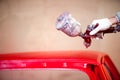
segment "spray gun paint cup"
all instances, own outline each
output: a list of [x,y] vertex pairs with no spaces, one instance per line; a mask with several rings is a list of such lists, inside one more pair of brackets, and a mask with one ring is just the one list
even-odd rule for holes
[[60,30],[66,34],[71,37],[75,37],[80,35],[81,32],[82,34],[81,29],[80,25],[82,25],[72,17],[72,15],[67,12],[66,12],[62,14],[57,18],[56,26],[57,30]]

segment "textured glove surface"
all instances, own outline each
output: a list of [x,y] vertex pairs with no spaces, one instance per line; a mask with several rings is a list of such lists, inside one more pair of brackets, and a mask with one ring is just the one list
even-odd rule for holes
[[93,35],[102,30],[105,30],[111,27],[112,23],[110,22],[108,18],[103,18],[105,19],[94,20],[91,25],[92,26],[93,24],[93,26],[97,24],[99,25],[95,28],[95,29],[90,32],[90,35]]

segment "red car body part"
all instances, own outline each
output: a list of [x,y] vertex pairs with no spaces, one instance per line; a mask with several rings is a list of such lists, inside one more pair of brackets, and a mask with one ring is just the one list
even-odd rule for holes
[[120,80],[120,75],[116,68],[109,57],[109,56],[104,53],[100,52],[92,51],[42,51],[40,52],[28,52],[14,53],[4,54],[0,54],[0,70],[17,70],[34,69],[75,69],[80,70],[84,72],[89,76],[90,80]]

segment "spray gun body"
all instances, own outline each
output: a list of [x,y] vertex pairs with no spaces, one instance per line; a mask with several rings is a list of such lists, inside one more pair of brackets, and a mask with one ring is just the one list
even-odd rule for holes
[[86,47],[87,48],[91,45],[92,39],[91,41],[92,38],[103,39],[104,34],[109,33],[113,33],[120,32],[120,25],[119,24],[114,27],[110,27],[110,28],[106,30],[100,31],[94,35],[89,35],[89,34],[92,30],[98,26],[98,24],[94,25],[96,26],[89,27],[91,26],[89,24],[88,26],[85,33],[84,34],[80,34],[80,38],[81,36],[84,40],[84,44]]
[[63,32],[69,36],[71,37],[75,37],[79,36],[83,38],[84,40],[84,44],[87,49],[91,44],[92,40],[92,38],[102,39],[104,34],[109,33],[113,33],[120,32],[120,25],[119,24],[115,27],[111,27],[108,29],[103,31],[99,31],[97,34],[93,35],[90,35],[88,34],[100,24],[95,24],[97,25],[93,26],[88,25],[86,30],[83,34],[81,28],[81,24],[72,17],[71,14],[70,14],[66,12],[64,13],[58,17],[56,24],[57,31],[58,30],[59,30]]

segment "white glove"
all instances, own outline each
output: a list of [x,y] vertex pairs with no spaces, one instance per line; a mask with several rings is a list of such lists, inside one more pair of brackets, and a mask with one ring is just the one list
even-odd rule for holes
[[93,35],[102,30],[105,30],[111,27],[112,23],[110,22],[108,18],[106,18],[102,19],[94,20],[90,26],[95,26],[97,23],[98,25],[95,29],[90,32],[90,35]]

